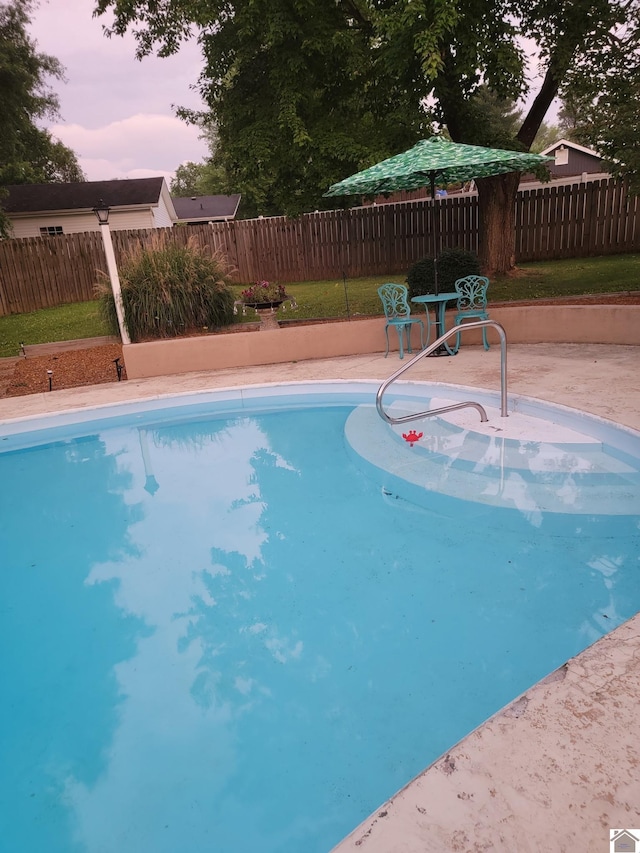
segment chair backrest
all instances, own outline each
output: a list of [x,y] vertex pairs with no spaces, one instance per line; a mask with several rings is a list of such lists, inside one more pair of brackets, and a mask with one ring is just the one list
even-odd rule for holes
[[487,302],[487,291],[489,284],[489,279],[482,276],[470,275],[460,279],[455,282],[455,289],[458,294],[457,307],[458,311],[482,310],[486,308]]
[[387,283],[378,288],[378,293],[383,305],[384,312],[387,319],[393,319],[409,317],[411,310],[408,301],[408,289],[405,285],[394,283]]

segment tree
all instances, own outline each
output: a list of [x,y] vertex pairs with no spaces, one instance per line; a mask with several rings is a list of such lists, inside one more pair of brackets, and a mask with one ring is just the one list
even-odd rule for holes
[[[419,56],[422,70],[436,100],[436,116],[448,129],[453,141],[477,143],[482,132],[481,118],[473,108],[475,92],[481,83],[486,83],[499,97],[518,99],[528,93],[526,58],[519,39],[530,39],[537,45],[542,82],[520,126],[507,147],[526,150],[530,149],[552,102],[562,87],[569,92],[578,80],[570,77],[574,69],[580,68],[579,80],[586,91],[596,92],[602,89],[612,69],[619,78],[625,58],[638,54],[640,3],[636,0],[577,0],[571,3],[546,0],[531,0],[527,3],[497,0],[489,4],[473,0],[458,2],[451,0],[433,6],[403,0],[387,4],[381,14],[387,29],[394,27],[404,44],[404,52]],[[482,224],[480,253],[483,267],[488,273],[505,272],[514,266],[515,199],[520,175],[514,173],[476,181],[479,192],[480,220]]]
[[[0,4],[0,135],[0,189],[12,184],[48,182],[85,179],[74,153],[44,130],[37,126],[38,121],[58,115],[58,99],[45,82],[48,77],[63,79],[63,69],[56,58],[37,52],[27,33],[31,4],[26,0],[14,0],[14,2]],[[9,222],[0,209],[0,235],[7,236]]]
[[223,168],[215,163],[215,156],[218,146],[218,133],[215,123],[204,120],[202,116],[196,115],[188,111],[181,111],[184,118],[200,127],[200,138],[205,140],[209,149],[209,156],[205,161],[198,163],[189,161],[179,166],[170,185],[171,194],[179,197],[222,194],[227,194],[234,191],[228,184],[228,179]]
[[619,177],[629,179],[631,190],[640,194],[640,113],[637,106],[640,101],[640,80],[637,73],[620,80],[614,91],[605,92],[585,105],[580,121],[576,129],[576,136],[586,144],[597,150],[604,158],[611,173]]
[[420,91],[403,80],[399,82],[379,62],[374,24],[360,13],[357,3],[350,0],[238,0],[231,4],[215,0],[202,3],[180,0],[163,4],[98,0],[98,15],[111,6],[116,15],[110,33],[121,34],[135,21],[140,57],[158,45],[160,54],[172,52],[196,25],[206,64],[200,78],[200,90],[216,122],[220,142],[212,160],[226,176],[228,189],[242,194],[244,215],[294,214],[336,204],[321,197],[330,184],[376,160],[414,143],[425,127],[426,112],[420,105]]
[[581,144],[578,128],[582,107],[575,96],[567,95],[562,100],[562,104],[558,111],[558,125],[559,137]]
[[202,178],[204,167],[204,163],[197,163],[192,161],[188,161],[178,167],[170,184],[170,191],[172,196],[181,197],[205,195],[201,190],[200,183]]
[[531,147],[531,151],[535,153],[540,153],[548,147],[562,138],[569,138],[563,136],[560,131],[558,125],[549,124],[542,122],[537,134]]
[[219,169],[212,165],[210,159],[199,163],[188,161],[178,167],[170,184],[171,195],[180,197],[208,195],[226,193],[225,177]]
[[[542,82],[525,116],[501,147],[529,151],[557,93],[580,88],[582,102],[612,88],[621,96],[624,89],[611,84],[611,73],[618,82],[628,66],[638,66],[640,0],[492,0],[336,0],[330,4],[323,0],[177,0],[159,3],[146,0],[97,0],[97,15],[111,7],[115,15],[111,33],[122,34],[135,22],[140,56],[158,47],[160,54],[172,53],[195,27],[206,59],[200,82],[201,91],[220,128],[220,159],[230,180],[264,213],[308,210],[323,204],[321,194],[330,183],[410,145],[431,126],[431,118],[457,142],[495,144],[479,101],[483,84],[503,103],[520,100],[529,93],[527,57],[521,43],[527,38],[537,45]],[[490,273],[509,271],[514,265],[514,220],[518,173],[477,180],[482,228],[480,253],[484,269]],[[628,144],[610,146],[628,158]],[[620,100],[611,99],[611,110],[622,107]],[[424,103],[432,104],[432,116],[425,111]]]
[[84,182],[86,177],[77,160],[76,154],[59,140],[52,137],[48,131],[42,131],[42,151],[39,158],[34,149],[33,160],[34,171],[38,183],[53,183]]
[[569,75],[567,86],[570,93],[570,108],[562,115],[573,122],[573,138],[578,142],[592,147],[604,157],[612,174],[628,178],[632,189],[640,193],[640,68],[640,51],[632,49],[633,42],[627,30],[623,30],[614,41],[613,45],[603,46],[603,52],[608,54],[608,72],[603,78],[601,85],[595,93],[590,80],[590,67],[577,66]]

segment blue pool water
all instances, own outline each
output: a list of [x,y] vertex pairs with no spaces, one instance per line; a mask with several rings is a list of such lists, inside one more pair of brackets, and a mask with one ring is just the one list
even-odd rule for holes
[[[326,853],[381,803],[477,725],[534,683],[640,609],[638,465],[627,443],[610,457],[624,464],[629,513],[537,513],[433,494],[425,501],[414,501],[415,482],[404,496],[394,473],[394,489],[386,488],[379,468],[359,456],[345,438],[345,424],[371,392],[344,390],[322,399],[309,394],[285,400],[294,408],[282,408],[277,396],[230,397],[165,408],[162,402],[76,425],[74,417],[5,432],[0,445],[0,685],[0,850],[9,852],[222,853]],[[552,491],[564,486],[544,472]]]

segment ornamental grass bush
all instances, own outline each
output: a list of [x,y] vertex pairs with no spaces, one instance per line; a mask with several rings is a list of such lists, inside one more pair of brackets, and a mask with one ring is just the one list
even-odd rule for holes
[[[234,295],[230,285],[230,266],[221,254],[212,252],[192,238],[184,245],[173,244],[168,237],[154,237],[148,244],[139,246],[129,252],[119,266],[119,274],[124,312],[131,341],[179,336],[198,330],[214,330],[233,323]],[[103,274],[97,286],[103,316],[113,330],[118,334],[118,325],[109,278]]]
[[[438,289],[440,293],[455,291],[455,281],[469,275],[479,275],[481,271],[477,255],[473,252],[462,249],[443,249],[437,261],[438,281]],[[435,293],[434,262],[432,258],[425,258],[415,263],[409,270],[406,279],[410,298],[423,295]]]

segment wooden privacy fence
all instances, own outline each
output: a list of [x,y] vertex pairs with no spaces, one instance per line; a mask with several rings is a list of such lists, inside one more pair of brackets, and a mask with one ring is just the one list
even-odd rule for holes
[[[295,219],[279,217],[140,231],[112,231],[117,261],[136,244],[143,244],[160,234],[181,245],[194,236],[204,245],[224,254],[234,269],[234,280],[241,283],[264,279],[285,282],[406,272],[412,263],[432,254],[431,203],[430,199],[307,214]],[[520,262],[640,251],[640,200],[629,193],[626,183],[610,180],[520,190],[516,204],[516,258]],[[66,303],[93,299],[99,272],[107,270],[100,232],[0,241],[0,315],[25,312]],[[455,247],[478,251],[478,196],[467,194],[436,200],[438,248]]]
[[98,231],[52,237],[0,240],[0,316],[15,313],[22,313],[72,302],[94,299],[94,287],[98,277],[97,269],[107,270],[101,235]]

